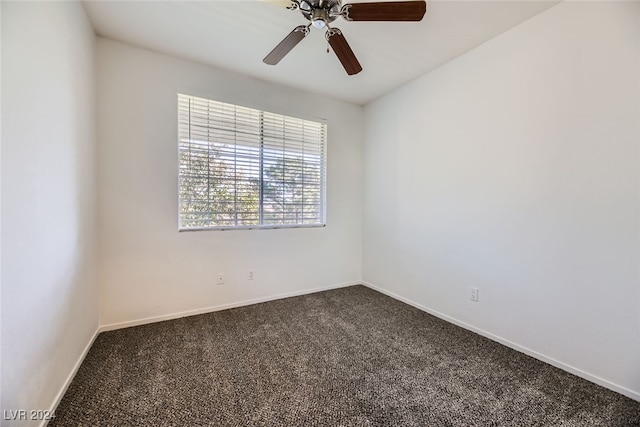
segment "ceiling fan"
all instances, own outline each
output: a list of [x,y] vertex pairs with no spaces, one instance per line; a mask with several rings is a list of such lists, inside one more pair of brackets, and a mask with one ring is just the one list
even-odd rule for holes
[[286,0],[277,2],[288,4],[287,8],[291,10],[299,10],[310,24],[297,26],[262,60],[265,64],[276,65],[304,38],[310,33],[310,26],[321,30],[326,29],[325,37],[349,76],[363,71],[361,66],[342,33],[338,28],[328,26],[340,16],[348,21],[421,21],[426,11],[426,4],[425,0],[379,2],[355,3],[342,5],[342,0]]

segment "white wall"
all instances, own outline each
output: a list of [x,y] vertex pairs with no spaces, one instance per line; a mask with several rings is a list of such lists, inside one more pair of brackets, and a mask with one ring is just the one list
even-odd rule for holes
[[[2,160],[1,162],[2,154],[2,104],[1,100],[2,92],[2,61],[1,46],[2,24],[2,2],[0,2],[0,242],[2,241],[2,199],[1,195],[2,181]],[[3,409],[2,400],[2,373],[1,369],[2,365],[2,322],[2,291],[1,293],[2,285],[2,245],[0,244],[0,409]]]
[[[363,111],[360,107],[280,86],[108,40],[98,38],[98,98],[99,178],[99,271],[101,291],[101,325],[111,326],[216,307],[359,281],[361,265],[361,219]],[[177,232],[177,94],[179,90],[213,99],[305,118],[323,118],[328,120],[328,192],[327,226],[323,228]],[[226,285],[216,286],[217,272],[224,272]],[[254,269],[255,280],[247,281],[248,269]]]
[[[2,410],[49,410],[98,328],[98,289],[93,270],[95,185],[94,148],[94,33],[79,2],[2,2],[2,317]],[[26,426],[40,423],[17,421],[15,425]]]
[[[518,26],[474,50],[365,107],[365,186],[363,248],[363,279],[370,284],[492,336],[640,400],[639,164],[640,120],[640,2],[565,2]],[[469,287],[480,288],[480,302],[469,301]]]

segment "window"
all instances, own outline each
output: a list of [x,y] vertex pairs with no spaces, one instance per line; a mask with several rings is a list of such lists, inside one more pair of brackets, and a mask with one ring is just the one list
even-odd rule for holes
[[326,124],[243,107],[178,93],[179,214],[179,230],[246,228],[269,228],[321,226],[325,224],[326,153]]

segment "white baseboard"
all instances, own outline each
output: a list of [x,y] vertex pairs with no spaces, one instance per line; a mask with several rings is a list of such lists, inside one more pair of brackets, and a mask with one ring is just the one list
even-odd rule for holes
[[218,311],[234,308],[297,296],[303,295],[360,284],[360,281],[354,281],[314,288],[267,296],[253,299],[245,300],[224,304],[197,309],[146,318],[102,325],[99,328],[99,332],[103,332],[152,323]]
[[558,368],[594,383],[626,396],[636,401],[640,401],[640,393],[614,383],[557,360],[486,331],[420,304],[394,293],[374,285],[365,281],[361,281],[363,285],[397,300],[405,303],[448,322],[469,330],[501,344]]
[[[99,333],[99,329],[97,329],[83,350],[80,356],[76,362],[72,370],[67,377],[63,385],[58,393],[55,398],[50,408],[51,413],[54,413],[58,406],[68,389],[78,370],[96,339]],[[49,422],[49,420],[44,420],[40,423],[40,427],[45,427]]]

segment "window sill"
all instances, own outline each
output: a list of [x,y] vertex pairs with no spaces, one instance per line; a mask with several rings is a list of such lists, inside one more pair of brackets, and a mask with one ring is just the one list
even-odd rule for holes
[[208,231],[221,231],[244,230],[254,230],[277,229],[284,229],[307,228],[319,228],[326,227],[326,224],[306,224],[302,225],[284,225],[262,226],[238,226],[236,227],[232,226],[210,227],[186,228],[178,228],[178,232]]

